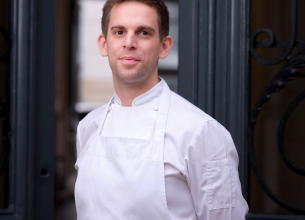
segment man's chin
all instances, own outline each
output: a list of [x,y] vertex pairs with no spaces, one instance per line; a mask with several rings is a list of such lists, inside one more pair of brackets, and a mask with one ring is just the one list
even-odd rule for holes
[[144,78],[145,80],[145,74],[142,72],[126,71],[122,71],[122,72],[115,74],[114,74],[117,80],[118,80],[125,83],[134,83],[142,81]]

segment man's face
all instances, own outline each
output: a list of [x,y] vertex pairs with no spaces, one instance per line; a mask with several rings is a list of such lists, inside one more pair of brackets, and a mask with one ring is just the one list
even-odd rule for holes
[[110,23],[109,21],[107,40],[105,46],[106,51],[112,71],[117,80],[124,82],[138,82],[149,78],[153,73],[157,74],[158,62],[162,43],[160,43],[157,11],[153,8],[145,4],[137,2],[126,2],[114,6],[110,14]]

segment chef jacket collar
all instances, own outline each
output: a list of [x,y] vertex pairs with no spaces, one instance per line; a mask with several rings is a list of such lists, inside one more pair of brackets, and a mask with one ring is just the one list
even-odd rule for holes
[[[154,100],[159,99],[162,93],[164,81],[161,77],[159,77],[160,81],[160,82],[148,91],[137,97],[133,100],[132,105],[133,106],[139,106],[153,101]],[[122,106],[121,100],[119,98],[116,94],[115,92],[114,94],[107,105],[106,110],[101,113],[101,115],[94,120],[95,124],[98,127],[102,122],[103,124],[102,120],[104,117],[103,115],[107,114],[108,111],[107,110],[109,105],[116,104],[120,106]]]
[[[163,83],[164,80],[160,77],[159,78],[160,80],[158,84],[157,84],[152,88],[146,92],[135,98],[132,103],[132,107],[138,106],[149,103],[150,102],[153,100],[158,99],[162,93]],[[118,94],[114,93],[113,100],[113,102],[117,105],[122,106],[122,103],[120,99],[117,95]]]

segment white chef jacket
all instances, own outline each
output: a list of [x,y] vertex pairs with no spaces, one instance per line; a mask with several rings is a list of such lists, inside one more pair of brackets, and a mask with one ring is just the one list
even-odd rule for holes
[[[232,139],[228,131],[214,119],[172,91],[169,111],[164,140],[164,166],[166,199],[170,218],[174,220],[191,220],[195,219],[204,220],[237,220],[244,219],[248,211],[248,206],[241,193],[241,187],[238,175],[238,155]],[[114,93],[102,131],[102,136],[111,137],[121,137],[152,140],[158,109],[159,101],[165,81],[161,79],[159,83],[147,92],[135,98],[132,103],[132,107],[123,107],[118,96]],[[105,105],[88,114],[79,124],[77,132],[77,153],[78,157],[86,151],[92,137],[96,132],[100,122],[99,117],[106,107]]]

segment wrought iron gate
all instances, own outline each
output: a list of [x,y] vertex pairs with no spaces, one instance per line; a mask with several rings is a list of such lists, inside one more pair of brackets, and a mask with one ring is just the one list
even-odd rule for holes
[[[298,0],[290,0],[290,39],[285,41],[277,41],[274,32],[268,28],[261,28],[254,30],[250,36],[249,49],[251,56],[260,64],[266,66],[274,66],[278,64],[282,65],[275,75],[271,72],[273,76],[262,91],[256,100],[249,119],[248,130],[248,136],[249,158],[255,177],[263,191],[277,204],[289,212],[284,214],[293,213],[299,215],[305,215],[305,207],[296,207],[279,198],[268,185],[260,171],[256,157],[254,142],[255,141],[254,134],[257,120],[266,103],[271,99],[272,94],[280,92],[290,81],[305,77],[305,39],[297,39],[297,29],[298,15],[297,11],[298,5]],[[277,138],[273,138],[272,134],[269,138],[276,142],[277,140],[278,151],[282,159],[290,170],[295,173],[304,177],[305,175],[305,170],[297,165],[289,158],[284,145],[284,135],[285,127],[289,118],[297,107],[305,98],[305,81],[300,81],[302,85],[301,91],[287,107],[278,123]],[[284,51],[275,58],[267,60],[261,57],[256,50],[259,48],[280,48],[284,48]],[[268,37],[260,41],[256,39],[263,33],[267,34]],[[286,216],[286,218],[280,218],[283,219],[300,219],[300,216]],[[254,75],[252,67],[250,68],[250,73]],[[290,187],[289,187],[284,190],[290,191]],[[278,103],[283,101],[279,99]],[[255,73],[259,75],[263,73]],[[305,159],[305,155],[303,155],[303,159]],[[298,206],[302,206],[301,202]],[[305,216],[301,217],[305,220]],[[284,2],[278,2],[279,4]],[[273,103],[275,106],[277,103]]]

